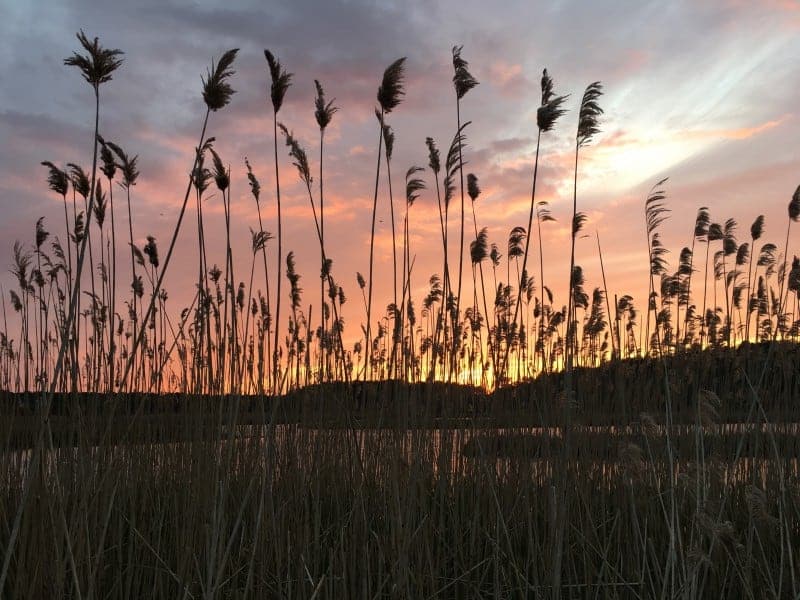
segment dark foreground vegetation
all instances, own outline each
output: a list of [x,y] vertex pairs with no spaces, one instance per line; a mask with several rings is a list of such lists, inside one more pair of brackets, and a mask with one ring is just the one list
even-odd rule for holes
[[[203,431],[212,432],[221,421],[220,410],[234,414],[241,426],[275,424],[325,428],[452,427],[465,422],[490,429],[556,427],[563,417],[564,373],[556,372],[495,390],[437,382],[411,383],[392,381],[316,384],[282,396],[118,393],[54,394],[48,416],[58,443],[76,444],[76,434],[65,425],[78,418],[105,441],[148,439],[157,431],[160,441],[167,435],[186,436],[175,424],[184,422],[188,414],[196,420],[190,435]],[[665,379],[668,383],[673,425],[695,425],[698,404],[705,401],[712,407],[719,423],[742,424],[753,418],[750,385],[758,389],[765,417],[772,423],[800,423],[800,346],[789,341],[770,344],[744,344],[736,348],[688,352],[663,359],[641,358],[609,362],[595,368],[579,368],[571,373],[577,402],[571,408],[571,424],[581,427],[637,426],[647,415],[658,419],[667,403]],[[4,392],[0,408],[16,434],[6,440],[16,448],[31,447],[36,439],[42,394]]]
[[[793,598],[799,590],[800,492],[798,465],[796,345],[776,344],[700,353],[663,362],[653,359],[622,362],[575,372],[576,401],[564,407],[561,377],[554,374],[494,393],[446,384],[384,383],[317,386],[280,398],[105,395],[57,398],[47,427],[17,395],[5,394],[2,420],[0,526],[5,540],[15,536],[15,547],[5,546],[3,578],[8,597],[197,598],[255,597],[290,598],[391,597],[401,598],[544,597],[601,598],[674,597]],[[666,428],[665,390],[671,393],[674,426]]]

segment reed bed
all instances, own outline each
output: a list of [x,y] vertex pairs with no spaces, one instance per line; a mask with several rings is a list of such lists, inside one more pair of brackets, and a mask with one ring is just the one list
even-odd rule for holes
[[[699,434],[687,425],[673,440],[676,473],[668,475],[664,429],[650,424],[625,434],[606,431],[574,432],[566,472],[554,473],[562,450],[558,432],[491,429],[458,419],[409,428],[354,429],[289,425],[222,428],[213,436],[202,435],[199,413],[182,412],[183,440],[164,440],[165,428],[153,427],[134,442],[88,445],[78,418],[73,421],[77,445],[57,448],[44,455],[19,525],[20,534],[7,575],[5,592],[11,597],[330,597],[549,597],[554,535],[554,490],[557,481],[567,481],[570,520],[564,538],[562,597],[659,597],[664,593],[686,597],[793,597],[800,535],[800,491],[795,430],[781,432],[758,428],[748,438],[712,423]],[[0,508],[6,536],[31,472],[19,450],[4,451]],[[676,499],[674,571],[668,569],[667,491],[671,486]]]
[[[152,235],[137,248],[132,207],[138,159],[101,135],[101,91],[123,65],[123,54],[79,33],[81,51],[64,60],[92,86],[94,126],[91,168],[45,161],[47,184],[64,207],[65,231],[58,236],[37,220],[33,245],[14,244],[14,279],[0,341],[0,597],[129,598],[453,598],[486,597],[614,598],[800,598],[800,488],[797,433],[800,261],[789,259],[791,225],[800,219],[800,188],[790,196],[786,242],[762,244],[763,216],[752,222],[749,242],[738,242],[734,218],[714,220],[702,206],[676,268],[670,267],[658,229],[669,214],[664,179],[643,200],[649,297],[610,296],[605,278],[590,294],[573,248],[588,219],[579,209],[579,157],[600,141],[602,83],[587,86],[577,115],[568,297],[557,300],[546,283],[541,228],[554,218],[536,194],[540,146],[567,112],[550,74],[544,70],[528,224],[513,226],[506,246],[493,243],[478,222],[479,177],[466,172],[468,91],[479,85],[459,45],[452,49],[457,129],[444,153],[432,138],[426,139],[427,170],[412,165],[405,173],[405,204],[396,237],[394,194],[391,190],[393,296],[383,312],[373,294],[374,224],[384,163],[390,191],[394,133],[388,121],[405,96],[406,60],[399,57],[385,70],[377,92],[379,133],[368,278],[355,274],[365,318],[347,330],[341,315],[347,296],[324,229],[323,135],[338,109],[315,80],[314,116],[320,131],[318,187],[306,150],[278,115],[294,77],[270,50],[264,52],[269,79],[277,210],[276,235],[266,230],[261,207],[268,197],[250,160],[239,166],[258,210],[249,256],[234,258],[231,246],[231,170],[215,150],[212,116],[232,102],[236,48],[213,60],[203,80],[204,114],[177,223],[164,255]],[[308,195],[320,252],[320,305],[305,305],[291,242],[282,235],[280,138]],[[422,301],[411,296],[414,257],[409,232],[414,201],[423,193],[436,194],[443,264]],[[192,210],[197,223],[197,286],[191,305],[174,312],[164,286],[182,224]],[[211,257],[204,232],[214,225],[201,207],[213,185],[223,199],[225,256]]]
[[[47,185],[64,208],[64,226],[37,219],[31,242],[15,241],[11,270],[16,284],[3,297],[3,327],[0,331],[0,388],[11,391],[282,394],[314,384],[356,380],[445,381],[494,389],[556,371],[598,366],[617,359],[675,356],[695,350],[733,348],[745,342],[797,341],[800,331],[800,262],[790,247],[792,225],[800,219],[800,189],[788,191],[786,239],[764,242],[765,218],[758,214],[744,236],[736,220],[700,207],[673,265],[659,230],[670,213],[666,178],[656,183],[642,201],[645,231],[647,298],[609,291],[599,234],[595,234],[602,279],[592,290],[575,258],[575,245],[590,224],[579,206],[580,157],[601,141],[603,84],[595,82],[586,87],[577,111],[568,284],[563,298],[556,295],[546,268],[542,232],[554,218],[546,202],[536,197],[540,161],[547,161],[547,137],[568,119],[567,95],[557,95],[553,76],[544,69],[528,221],[509,225],[508,241],[492,241],[480,221],[480,176],[463,172],[470,152],[467,135],[477,125],[461,118],[476,80],[459,45],[452,52],[458,130],[442,149],[431,136],[420,150],[428,169],[413,164],[405,172],[405,186],[391,185],[395,133],[388,120],[402,105],[408,79],[404,57],[389,64],[377,88],[379,138],[367,274],[341,272],[330,239],[326,247],[324,213],[324,170],[324,132],[338,113],[318,79],[309,105],[320,132],[318,165],[279,114],[295,78],[270,50],[265,50],[270,96],[275,190],[262,189],[254,156],[232,168],[217,151],[212,118],[234,99],[236,48],[222,54],[202,80],[205,110],[185,192],[167,250],[134,223],[139,160],[103,134],[101,92],[123,66],[123,51],[104,48],[80,32],[81,51],[64,62],[79,71],[93,91],[94,140],[90,170],[74,162],[44,160]],[[314,228],[309,232],[320,251],[320,293],[317,301],[306,302],[291,240],[284,240],[280,184],[297,176],[308,197]],[[196,290],[188,306],[174,307],[166,290],[177,240],[189,217],[197,220]],[[375,224],[379,203],[387,202],[391,218],[393,296],[383,304],[373,293]],[[245,176],[257,211],[257,222],[250,223],[251,251],[248,256],[233,256],[230,185]],[[415,201],[436,198],[441,238],[411,249]],[[414,273],[417,254],[442,254],[440,272]],[[206,240],[211,227],[225,229],[224,256],[215,256]],[[202,209],[211,195],[221,196],[225,221],[213,220]],[[349,296],[363,297],[363,316],[348,305],[348,323],[342,315]],[[413,296],[413,280],[429,282],[423,298]],[[278,218],[271,225],[262,214],[274,200]]]

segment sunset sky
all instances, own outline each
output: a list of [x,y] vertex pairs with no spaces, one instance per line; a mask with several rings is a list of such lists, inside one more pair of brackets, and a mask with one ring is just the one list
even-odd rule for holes
[[[267,98],[268,70],[262,51],[268,47],[295,76],[279,117],[307,150],[316,182],[319,138],[313,112],[315,78],[339,108],[326,135],[325,171],[326,237],[336,280],[346,288],[348,337],[356,338],[364,315],[355,273],[368,273],[369,230],[379,129],[373,111],[383,70],[397,57],[408,56],[404,100],[387,119],[397,135],[392,170],[398,223],[402,219],[404,173],[412,164],[427,167],[426,136],[435,138],[444,155],[457,127],[450,47],[459,44],[479,85],[462,100],[462,119],[470,120],[464,157],[483,191],[475,206],[478,222],[505,254],[509,229],[527,222],[542,68],[552,73],[558,94],[570,94],[567,113],[543,139],[537,199],[549,201],[556,223],[547,224],[544,241],[545,269],[559,306],[566,300],[576,110],[585,86],[598,79],[604,85],[602,131],[581,153],[577,206],[590,216],[576,254],[590,289],[601,284],[594,231],[600,233],[610,294],[630,293],[645,306],[647,274],[643,203],[651,184],[666,176],[670,220],[662,227],[673,271],[681,247],[690,243],[696,208],[708,205],[713,220],[738,219],[740,241],[749,241],[749,226],[758,214],[766,214],[765,241],[783,242],[787,204],[800,180],[800,2],[793,1],[503,2],[493,9],[484,1],[401,2],[359,1],[226,2],[155,0],[132,2],[4,0],[0,32],[0,281],[7,296],[14,239],[32,244],[35,220],[44,215],[49,231],[64,239],[62,199],[48,190],[42,160],[91,166],[93,99],[90,87],[62,60],[80,49],[74,33],[81,29],[107,47],[124,50],[125,63],[101,89],[100,133],[140,159],[140,180],[133,192],[134,232],[141,246],[148,234],[157,238],[163,256],[178,214],[204,113],[200,76],[227,48],[239,47],[232,104],[211,117],[209,133],[217,138],[216,149],[231,168],[237,281],[250,275],[249,229],[257,227],[256,208],[247,185],[244,159],[247,155],[261,183],[265,228],[275,233],[272,110]],[[318,303],[319,252],[307,197],[279,139],[284,197],[284,249],[295,251],[307,303]],[[414,298],[420,304],[430,275],[442,269],[433,178],[427,168],[423,175],[429,186],[411,210]],[[197,260],[193,211],[185,223],[166,285],[175,314],[191,300]],[[379,200],[375,301],[379,312],[390,300],[391,239],[384,163]],[[211,261],[223,265],[224,220],[216,189],[204,203]],[[118,227],[127,226],[118,194]],[[119,267],[121,286],[127,286],[129,273]],[[457,237],[457,218],[451,219],[451,239]],[[800,233],[794,232],[792,246],[797,254]],[[120,243],[121,265],[129,255]]]

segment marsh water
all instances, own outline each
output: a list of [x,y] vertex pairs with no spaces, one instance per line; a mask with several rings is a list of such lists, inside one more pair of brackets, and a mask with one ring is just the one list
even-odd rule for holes
[[[233,469],[238,464],[253,466],[253,458],[267,460],[275,476],[293,469],[310,472],[348,464],[383,479],[411,469],[423,474],[450,479],[475,476],[503,479],[528,478],[544,486],[562,467],[610,484],[620,477],[649,471],[664,476],[671,461],[675,477],[690,477],[709,483],[751,482],[764,486],[777,480],[800,482],[800,423],[760,425],[733,423],[707,426],[673,426],[667,439],[665,427],[656,425],[598,426],[572,426],[566,436],[562,428],[523,427],[513,428],[464,427],[398,429],[394,428],[310,427],[283,424],[272,427],[241,426],[222,440],[158,441],[100,446],[66,446],[44,451],[43,462],[48,473],[57,467],[61,477],[76,476],[103,463],[130,467],[134,463],[157,472],[179,467],[186,455],[201,452],[220,459],[229,451]],[[34,449],[3,452],[0,479],[1,484],[16,487],[27,476]]]

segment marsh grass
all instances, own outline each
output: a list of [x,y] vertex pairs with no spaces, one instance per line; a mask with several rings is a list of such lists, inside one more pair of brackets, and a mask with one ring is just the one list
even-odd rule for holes
[[[649,288],[644,329],[631,295],[616,296],[612,315],[607,281],[590,295],[575,256],[576,239],[587,218],[577,208],[578,154],[599,132],[601,85],[590,84],[580,105],[576,138],[568,299],[561,310],[545,282],[541,224],[552,219],[546,204],[536,200],[537,146],[528,223],[511,229],[506,260],[478,222],[474,205],[480,194],[477,175],[467,174],[466,189],[473,208],[472,303],[463,301],[465,127],[459,102],[476,83],[457,45],[453,50],[457,126],[443,166],[433,138],[425,140],[435,187],[425,183],[418,166],[407,169],[401,275],[398,279],[392,193],[394,302],[373,335],[373,248],[382,159],[390,164],[394,136],[385,119],[405,94],[405,58],[391,63],[378,90],[379,145],[373,206],[368,282],[356,275],[364,304],[363,343],[345,349],[341,311],[347,296],[333,277],[330,240],[325,240],[322,165],[324,130],[336,110],[316,83],[315,117],[320,129],[319,195],[315,197],[308,157],[300,143],[277,117],[292,78],[269,50],[277,209],[276,295],[271,296],[260,186],[249,160],[244,163],[259,215],[251,246],[249,285],[236,281],[231,243],[231,175],[206,134],[210,115],[230,103],[235,49],[224,53],[202,80],[205,115],[183,203],[164,260],[152,235],[142,249],[135,246],[132,191],[138,177],[137,159],[99,136],[99,88],[120,65],[119,50],[106,50],[80,33],[79,40],[87,55],[67,59],[93,87],[95,123],[92,172],[46,161],[48,186],[65,205],[64,243],[37,221],[33,251],[15,243],[11,308],[18,315],[19,337],[14,341],[3,302],[5,332],[0,337],[0,546],[0,597],[131,598],[328,598],[363,597],[798,598],[800,533],[798,305],[800,262],[771,242],[754,248],[763,231],[763,216],[751,226],[751,245],[736,243],[736,220],[712,221],[707,208],[699,209],[691,240],[672,275],[657,230],[667,210],[660,181],[645,200]],[[308,195],[320,248],[320,301],[317,330],[305,305],[293,251],[283,247],[278,144],[279,128]],[[423,191],[436,187],[442,242],[442,277],[434,273],[417,322],[411,294],[410,209]],[[173,321],[163,286],[192,190],[197,204],[198,292]],[[117,314],[116,239],[112,189],[116,181],[126,193],[131,266],[127,317]],[[202,203],[213,179],[222,196],[226,245],[222,271],[207,253]],[[539,133],[550,131],[564,110],[545,71],[537,120]],[[461,192],[458,280],[450,268],[449,204]],[[701,309],[692,294],[695,244],[706,244]],[[527,268],[536,211],[540,295]],[[488,258],[495,298],[490,315],[482,265]],[[266,293],[256,287],[257,254],[262,255]],[[797,191],[789,203],[789,228],[800,214]],[[289,318],[281,322],[281,301],[289,298]],[[98,182],[98,152],[107,190]]]
[[[683,423],[673,435],[676,473],[669,475],[663,423],[655,416],[616,412],[616,430],[594,424],[592,404],[577,407],[565,472],[556,474],[562,443],[556,416],[540,411],[537,430],[530,430],[531,392],[491,402],[478,389],[387,383],[354,394],[354,386],[311,387],[276,410],[261,397],[243,400],[240,411],[214,398],[150,397],[147,409],[118,429],[111,442],[93,437],[106,417],[75,405],[58,408],[59,428],[71,436],[47,454],[42,476],[34,482],[5,589],[13,597],[213,597],[349,597],[355,595],[402,597],[551,596],[553,485],[556,477],[569,488],[560,591],[567,597],[657,597],[666,589],[695,587],[688,597],[787,597],[795,584],[791,571],[799,566],[789,552],[800,543],[797,425],[765,427],[762,417],[731,426],[721,419],[744,413],[748,399],[733,395],[720,378],[720,395],[700,393],[686,404]],[[25,480],[25,452],[11,448],[9,435],[22,415],[5,403],[1,512],[5,531]],[[632,381],[624,394],[633,411],[642,392],[625,373],[606,375],[607,382]],[[663,492],[675,477],[676,513],[673,528],[665,512]],[[361,424],[354,439],[341,417],[340,403],[349,404]],[[726,361],[709,359],[688,388],[716,383],[706,373]],[[664,573],[669,535],[675,535],[675,582]],[[792,420],[798,415],[772,399],[766,411]],[[780,369],[771,367],[766,380],[781,387]],[[65,556],[71,551],[77,570],[73,579]],[[60,530],[58,511],[62,509],[69,537]],[[87,407],[103,406],[102,397],[86,402]],[[576,388],[584,382],[576,371]]]

